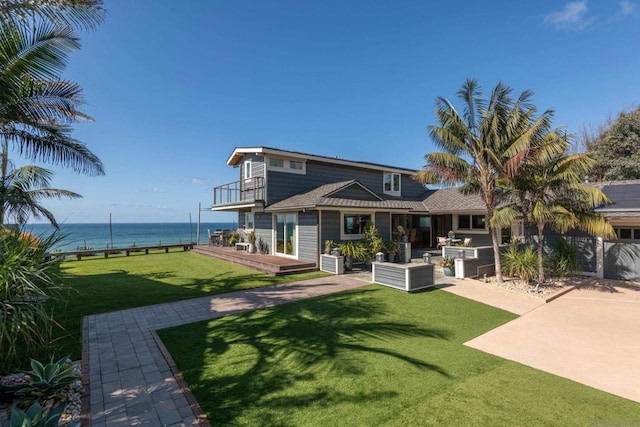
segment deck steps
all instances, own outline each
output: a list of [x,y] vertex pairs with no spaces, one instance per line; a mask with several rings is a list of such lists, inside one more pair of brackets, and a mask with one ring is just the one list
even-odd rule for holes
[[228,247],[220,247],[214,246],[198,245],[193,248],[192,252],[242,265],[270,275],[275,276],[305,272],[315,271],[318,269],[315,263],[297,260],[270,255],[252,254],[242,251],[237,251]]

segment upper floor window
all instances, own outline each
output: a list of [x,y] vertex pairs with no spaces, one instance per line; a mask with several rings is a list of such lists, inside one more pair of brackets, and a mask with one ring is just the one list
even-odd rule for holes
[[305,162],[297,160],[289,160],[281,158],[275,157],[269,157],[267,163],[269,170],[275,170],[279,172],[294,173],[301,174],[305,174]]
[[401,191],[401,175],[398,173],[385,173],[383,177],[383,192],[386,194],[396,195],[400,195]]
[[251,160],[250,162],[249,160],[244,162],[244,178],[247,179],[248,179],[252,177],[251,170]]
[[284,166],[284,160],[279,158],[269,158],[269,166],[274,167],[283,168]]
[[458,225],[457,229],[466,230],[483,230],[486,228],[485,224],[486,222],[485,215],[458,215]]

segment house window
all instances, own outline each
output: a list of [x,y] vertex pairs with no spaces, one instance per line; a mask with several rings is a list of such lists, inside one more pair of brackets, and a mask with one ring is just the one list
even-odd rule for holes
[[342,231],[343,237],[348,238],[360,238],[362,235],[367,224],[371,222],[371,214],[348,214],[344,213],[343,216],[343,224]]
[[615,228],[615,230],[618,239],[625,239],[640,240],[640,228]]
[[267,167],[272,170],[277,170],[275,171],[282,172],[300,174],[305,174],[305,162],[297,160],[286,160],[281,158],[273,157],[269,157],[267,164]]
[[399,195],[401,191],[401,178],[400,174],[396,173],[385,173],[383,177],[383,192],[386,194],[390,194]]
[[485,215],[458,215],[458,225],[457,229],[466,230],[486,230],[486,220]]
[[284,161],[283,159],[275,158],[269,158],[269,166],[274,167],[280,168],[284,168]]
[[245,228],[248,229],[253,229],[255,228],[254,221],[254,213],[250,212],[246,212],[248,213],[245,213]]
[[251,172],[251,161],[249,160],[244,162],[244,178],[247,179],[248,179],[252,177]]

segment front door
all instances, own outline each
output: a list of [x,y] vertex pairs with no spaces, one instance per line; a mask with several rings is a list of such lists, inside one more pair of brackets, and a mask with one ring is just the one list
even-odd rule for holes
[[284,213],[282,214],[276,214],[276,253],[279,254],[291,256],[296,256],[296,235],[297,215],[294,213]]

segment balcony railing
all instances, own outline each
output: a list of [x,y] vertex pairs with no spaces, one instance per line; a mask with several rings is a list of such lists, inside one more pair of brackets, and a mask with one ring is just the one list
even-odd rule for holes
[[218,186],[213,188],[213,206],[239,204],[246,203],[250,203],[258,201],[264,201],[264,177],[254,177],[236,181]]

